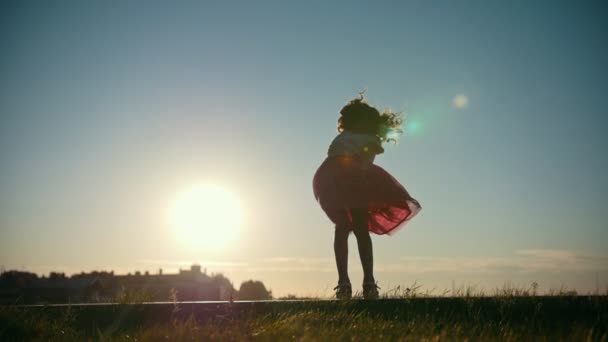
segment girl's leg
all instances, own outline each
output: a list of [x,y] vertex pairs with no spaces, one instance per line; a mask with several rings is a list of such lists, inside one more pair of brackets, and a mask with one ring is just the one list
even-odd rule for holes
[[348,238],[350,231],[344,227],[336,225],[335,229],[334,244],[334,249],[336,262],[339,278],[338,283],[339,285],[350,284],[350,280],[348,274]]
[[365,284],[376,283],[373,274],[373,251],[371,238],[367,226],[367,209],[353,209],[351,210],[353,222],[353,230],[357,240],[358,248],[364,274],[364,278],[363,283]]

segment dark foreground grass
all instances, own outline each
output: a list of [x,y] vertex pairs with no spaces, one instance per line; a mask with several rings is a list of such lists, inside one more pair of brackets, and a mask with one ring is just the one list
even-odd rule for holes
[[121,341],[194,340],[261,341],[292,340],[305,341],[352,340],[367,341],[390,340],[415,340],[434,341],[438,340],[571,341],[608,341],[608,296],[589,297],[560,296],[556,297],[427,298],[391,299],[372,301],[344,301],[275,302],[208,304],[184,303],[48,307],[22,307],[12,306],[0,308],[0,340],[112,340]]

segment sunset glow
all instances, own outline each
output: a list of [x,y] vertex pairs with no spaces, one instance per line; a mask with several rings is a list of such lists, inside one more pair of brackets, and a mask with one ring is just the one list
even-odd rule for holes
[[242,225],[243,217],[243,211],[238,197],[227,189],[221,186],[213,184],[203,184],[193,186],[179,194],[171,205],[169,212],[169,222],[177,240],[186,247],[207,250],[219,250],[224,248],[234,239]]
[[[177,274],[195,264],[210,274],[224,274],[236,287],[248,280],[262,280],[276,297],[330,298],[339,280],[334,249],[335,227],[313,193],[313,178],[335,138],[342,107],[360,95],[378,111],[398,113],[403,122],[382,141],[383,152],[372,162],[397,179],[425,209],[395,235],[372,236],[375,279],[384,292],[421,285],[420,294],[435,289],[434,295],[470,286],[491,292],[508,284],[523,290],[538,282],[538,294],[568,287],[582,294],[608,291],[608,225],[604,216],[608,193],[608,118],[606,106],[608,3],[600,1],[348,1],[91,1],[1,1],[0,11],[0,272],[34,272],[45,286],[51,273],[79,276],[83,272],[112,271],[116,274]],[[350,233],[348,263],[353,293],[360,291],[364,276],[355,235]],[[339,160],[343,169],[358,162],[351,155]],[[10,291],[19,298],[23,283],[14,281]]]

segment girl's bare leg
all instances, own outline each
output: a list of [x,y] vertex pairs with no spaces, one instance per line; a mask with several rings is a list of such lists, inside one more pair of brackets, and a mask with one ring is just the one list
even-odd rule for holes
[[362,266],[364,275],[363,284],[375,283],[373,272],[373,250],[371,238],[367,225],[367,210],[363,209],[353,209],[351,210],[353,222],[353,230],[357,240],[358,248]]
[[350,280],[348,274],[348,237],[350,232],[347,228],[336,225],[335,229],[334,244],[334,249],[337,268],[339,277],[338,284],[342,285],[345,284],[350,284]]

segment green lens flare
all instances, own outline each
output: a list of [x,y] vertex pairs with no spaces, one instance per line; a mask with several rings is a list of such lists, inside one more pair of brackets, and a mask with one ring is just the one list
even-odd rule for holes
[[415,120],[410,120],[410,121],[406,123],[405,128],[406,133],[411,134],[415,134],[420,131],[421,125],[419,121]]

